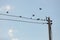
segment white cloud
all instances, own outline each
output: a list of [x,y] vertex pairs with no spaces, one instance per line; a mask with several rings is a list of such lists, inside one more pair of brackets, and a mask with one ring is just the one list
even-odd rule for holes
[[11,37],[12,39],[13,35],[13,29],[9,29],[8,32],[9,37]]
[[18,36],[14,35],[17,31],[16,29],[12,28],[11,28],[8,30],[8,34],[11,40],[18,40],[20,39],[16,38]]
[[0,12],[12,11],[14,8],[13,6],[9,5],[5,5],[0,7]]
[[11,6],[7,5],[6,8],[6,10],[10,10],[11,8]]
[[9,29],[9,33],[13,33],[13,29]]

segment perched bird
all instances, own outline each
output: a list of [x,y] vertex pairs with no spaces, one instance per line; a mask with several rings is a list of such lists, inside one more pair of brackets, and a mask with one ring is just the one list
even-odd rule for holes
[[34,17],[36,15],[33,14],[32,16]]
[[23,16],[18,16],[21,18]]
[[6,13],[9,13],[7,10]]
[[40,20],[38,17],[37,20]]

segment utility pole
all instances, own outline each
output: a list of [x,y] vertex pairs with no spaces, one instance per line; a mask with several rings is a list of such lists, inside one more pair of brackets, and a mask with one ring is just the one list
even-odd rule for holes
[[49,36],[49,40],[52,40],[52,36],[51,32],[53,32],[51,30],[52,20],[50,20],[50,17],[47,17],[47,23],[48,21],[47,25],[48,23],[48,28]]

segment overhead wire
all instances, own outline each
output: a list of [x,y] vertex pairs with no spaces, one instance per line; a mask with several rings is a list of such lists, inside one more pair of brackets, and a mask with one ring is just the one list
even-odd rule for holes
[[25,17],[22,16],[10,15],[0,13],[0,15],[10,16],[11,17],[15,17],[27,19],[36,20],[45,21],[47,20],[43,19],[38,18],[36,19]]
[[18,20],[10,19],[6,19],[0,18],[0,20],[4,20],[13,21],[22,22],[31,23],[42,24],[48,24],[46,23],[38,22],[26,21]]

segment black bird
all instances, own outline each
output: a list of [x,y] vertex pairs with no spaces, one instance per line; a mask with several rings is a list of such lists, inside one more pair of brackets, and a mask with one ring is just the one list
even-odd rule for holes
[[5,13],[10,13],[8,11]]
[[33,14],[32,16],[34,17],[36,15]]
[[42,10],[42,8],[39,8],[39,10]]
[[38,17],[37,20],[40,20]]

